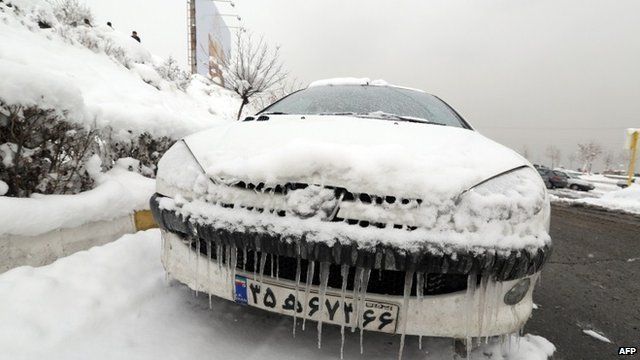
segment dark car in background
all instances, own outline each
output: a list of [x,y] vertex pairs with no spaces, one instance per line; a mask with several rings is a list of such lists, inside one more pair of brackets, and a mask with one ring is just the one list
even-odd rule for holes
[[566,188],[568,185],[568,177],[563,173],[559,171],[552,170],[548,168],[540,167],[536,167],[536,169],[549,189],[558,188]]

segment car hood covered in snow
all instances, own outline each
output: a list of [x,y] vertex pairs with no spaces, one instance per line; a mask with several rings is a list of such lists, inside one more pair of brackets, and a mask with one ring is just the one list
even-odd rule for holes
[[206,131],[187,137],[185,141],[200,164],[214,180],[225,182],[243,181],[268,184],[304,183],[343,187],[352,192],[415,198],[450,199],[484,180],[506,171],[529,164],[520,155],[472,130],[438,125],[343,116],[275,115],[264,121],[245,121]]

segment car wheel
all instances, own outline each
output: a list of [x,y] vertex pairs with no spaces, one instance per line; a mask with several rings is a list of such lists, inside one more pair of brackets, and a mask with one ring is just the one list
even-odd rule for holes
[[572,184],[570,187],[570,189],[578,191],[576,190],[580,190],[579,189],[578,185]]

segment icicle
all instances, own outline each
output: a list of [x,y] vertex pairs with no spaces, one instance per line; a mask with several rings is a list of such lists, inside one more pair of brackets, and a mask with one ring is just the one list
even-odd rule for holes
[[[308,305],[308,301],[310,289],[311,284],[313,279],[314,273],[315,262],[313,261],[309,261],[308,264],[306,282],[305,293],[304,304],[305,312]],[[303,319],[302,330],[304,331],[305,330],[306,320],[306,316],[304,316]]]
[[229,265],[230,270],[231,274],[231,281],[228,283],[231,285],[231,289],[232,299],[235,299],[235,276],[236,272],[237,260],[238,251],[236,246],[235,243],[232,247],[231,252],[231,257]]
[[275,257],[276,259],[276,279],[279,280],[279,256],[276,255]]
[[488,276],[482,276],[480,284],[480,293],[478,309],[478,323],[479,325],[478,336],[481,337],[484,331],[484,326],[485,316],[487,308],[486,303],[486,298],[488,283]]
[[199,282],[198,284],[199,277],[199,273],[200,253],[201,242],[198,238],[196,241],[196,254],[195,275],[195,294],[196,298],[198,296],[199,288]]
[[264,271],[268,254],[266,252],[262,252],[261,254],[260,265],[260,282],[261,288],[263,283]]
[[226,271],[227,281],[228,284],[232,283],[232,281],[230,278],[230,272],[231,252],[231,248],[229,245],[225,247],[225,262],[224,266]]
[[243,267],[242,265],[243,271],[246,271],[247,255],[247,249],[245,246],[243,249]]
[[409,301],[411,290],[413,283],[413,271],[407,271],[405,274],[405,279],[403,301],[402,314],[400,319],[402,322],[400,346],[398,355],[398,359],[401,360],[402,358],[405,340],[406,332]]
[[165,254],[165,280],[168,284],[170,276],[169,272],[170,266],[170,255],[169,247],[170,245],[168,241],[163,237],[164,245],[163,250]]
[[[207,290],[212,282],[211,270],[212,252],[211,242],[207,240],[206,244],[207,258],[207,280],[208,284],[207,285]],[[209,303],[209,309],[212,309],[212,295],[210,291],[207,291],[208,295]]]
[[[295,280],[296,285],[295,289],[294,302],[293,328],[293,337],[295,338],[297,322],[297,307],[299,296],[299,292],[301,273],[301,259],[298,255],[297,260]],[[304,307],[303,305],[303,317],[306,310],[306,302]]]
[[[363,279],[360,285],[359,304],[358,308],[359,312],[363,312],[368,285],[371,269],[366,269],[363,273]],[[359,316],[360,340],[360,353],[363,354],[363,324],[362,326],[363,321],[363,317]]]
[[466,328],[466,335],[465,339],[466,351],[467,355],[471,354],[472,346],[472,332],[474,331],[473,326],[475,298],[475,294],[477,281],[477,277],[475,273],[471,272],[468,276],[467,281],[467,290],[465,296],[465,306]]
[[319,304],[319,309],[318,314],[319,316],[317,324],[318,346],[319,350],[321,348],[322,332],[323,319],[324,319],[325,300],[329,274],[330,270],[330,262],[321,262],[320,267],[320,275]]
[[[347,282],[349,271],[349,266],[345,264],[341,268],[342,283],[341,290],[341,305],[340,309],[344,316],[345,311],[346,301],[346,292]],[[345,332],[345,326],[346,316],[342,322],[341,329],[341,341],[340,354],[340,358],[343,359],[344,352]]]
[[222,242],[218,242],[217,244],[216,242],[216,260],[218,265],[218,269],[220,273],[222,270],[222,266],[223,250],[223,246]]
[[358,298],[360,286],[363,277],[364,269],[356,266],[354,279],[353,296],[352,295],[354,310],[353,315],[354,319],[351,331],[354,332],[359,323],[359,311],[358,307],[359,303]]
[[426,274],[421,272],[417,273],[416,274],[417,281],[416,286],[416,295],[418,300],[422,303],[423,299],[423,293],[425,281],[425,278]]
[[420,350],[422,350],[422,335],[420,335],[419,338],[419,343],[418,341],[419,349]]
[[273,278],[275,277],[274,270],[274,255],[272,254],[270,254],[270,265],[271,269],[270,274],[271,278]]
[[257,280],[258,262],[258,251],[256,250],[257,251],[253,251],[253,256],[254,260],[253,269],[254,277],[253,275],[254,280]]

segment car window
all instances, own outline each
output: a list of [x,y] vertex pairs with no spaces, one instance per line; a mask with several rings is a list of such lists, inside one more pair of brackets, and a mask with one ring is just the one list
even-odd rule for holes
[[374,115],[378,113],[392,114],[400,116],[423,119],[428,121],[451,126],[464,127],[462,120],[449,106],[435,96],[420,91],[387,86],[335,85],[312,87],[299,91],[288,96],[268,107],[263,112],[309,115],[314,114],[347,114]]

